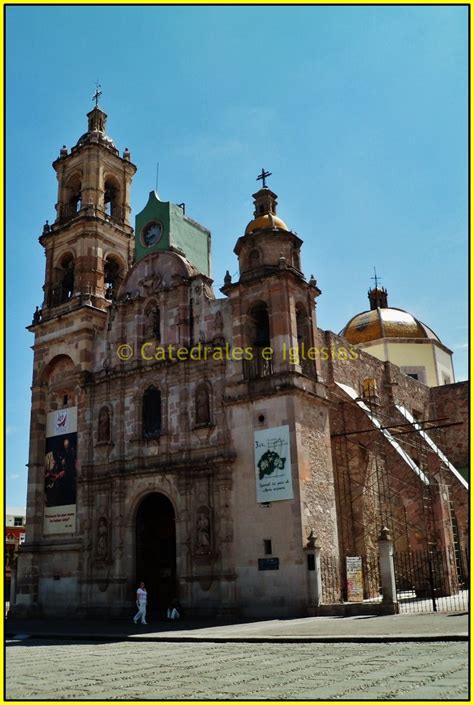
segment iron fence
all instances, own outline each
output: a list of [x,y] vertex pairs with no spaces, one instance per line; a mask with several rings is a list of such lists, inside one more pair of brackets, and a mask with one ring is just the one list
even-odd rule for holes
[[398,552],[394,556],[395,578],[400,612],[438,612],[463,611],[468,609],[468,565],[466,552],[462,556],[452,548]]
[[253,348],[252,358],[248,360],[246,359],[243,360],[243,370],[245,379],[250,380],[265,378],[270,377],[273,373],[273,365],[272,360],[265,359],[262,354],[262,348]]

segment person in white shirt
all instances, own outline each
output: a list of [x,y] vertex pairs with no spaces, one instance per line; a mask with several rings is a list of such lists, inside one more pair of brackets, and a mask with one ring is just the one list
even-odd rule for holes
[[146,619],[147,593],[144,582],[141,582],[136,594],[136,602],[138,609],[138,611],[133,618],[135,625],[140,618],[142,624],[147,624]]

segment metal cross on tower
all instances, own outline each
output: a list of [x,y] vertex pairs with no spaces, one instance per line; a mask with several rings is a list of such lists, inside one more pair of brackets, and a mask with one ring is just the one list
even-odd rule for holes
[[265,179],[271,175],[271,172],[266,171],[262,168],[261,172],[259,176],[257,176],[256,180],[262,180],[263,188],[267,187],[266,186],[266,184]]
[[374,277],[372,277],[370,278],[374,280],[374,288],[378,288],[378,284],[381,280],[377,277],[376,269],[374,265]]
[[93,96],[92,95],[92,100],[95,100],[95,106],[98,107],[98,102],[99,98],[102,94],[102,91],[100,90],[101,86],[97,79],[96,86],[96,90]]

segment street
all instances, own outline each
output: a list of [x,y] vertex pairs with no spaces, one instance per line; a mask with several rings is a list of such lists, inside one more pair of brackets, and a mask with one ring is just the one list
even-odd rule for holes
[[322,699],[396,699],[401,700],[432,699],[453,700],[468,699],[468,642],[339,643],[187,643],[114,641],[102,643],[41,640],[37,639],[7,641],[6,658],[6,699],[71,699],[157,700],[176,699]]

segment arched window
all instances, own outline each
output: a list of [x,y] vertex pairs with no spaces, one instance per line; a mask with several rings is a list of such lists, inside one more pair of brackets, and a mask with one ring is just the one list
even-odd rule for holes
[[121,219],[120,196],[120,189],[114,180],[109,178],[105,181],[104,192],[104,207],[105,213],[113,218],[117,219]]
[[66,253],[60,260],[56,272],[56,283],[52,290],[51,301],[51,305],[59,305],[68,301],[72,298],[74,291],[74,271],[75,267],[74,258],[71,253]]
[[148,387],[143,396],[142,407],[142,422],[143,438],[158,438],[161,432],[161,392],[153,386]]
[[265,303],[261,302],[252,307],[249,312],[249,344],[255,347],[266,347],[270,346],[270,331],[268,309]]
[[210,400],[209,387],[204,383],[198,386],[195,393],[195,421],[196,425],[201,425],[210,424],[211,420]]
[[75,175],[68,182],[66,190],[66,200],[64,212],[65,218],[68,219],[74,217],[80,210],[82,206],[82,200],[81,189],[82,191],[81,178],[79,175]]
[[104,264],[104,288],[105,298],[109,300],[114,300],[121,280],[121,267],[119,262],[114,257],[107,257]]
[[244,360],[244,374],[247,379],[252,379],[270,376],[273,371],[271,351],[267,350],[265,352],[264,348],[270,348],[270,330],[269,317],[267,305],[263,302],[259,302],[252,306],[248,313],[247,334],[248,345],[252,348],[252,356],[251,360]]

